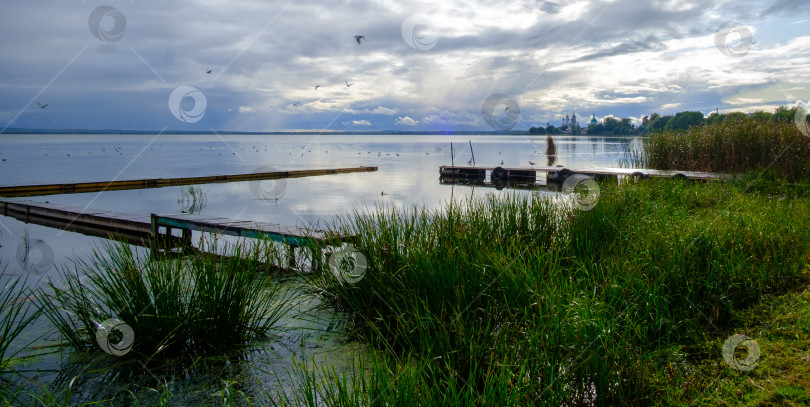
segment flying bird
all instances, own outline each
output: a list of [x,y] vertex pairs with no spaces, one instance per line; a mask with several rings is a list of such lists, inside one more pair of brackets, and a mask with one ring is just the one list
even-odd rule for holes
[[533,166],[534,164],[535,166],[535,163],[531,161],[529,161],[529,164]]
[[49,105],[47,104],[41,104],[41,103],[37,101],[37,103],[41,109],[43,109],[47,107]]
[[348,83],[345,79],[344,82],[345,82],[347,87],[349,87],[353,85],[355,83]]
[[361,45],[361,40],[368,40],[362,35],[355,35],[354,37],[358,45]]
[[210,69],[206,71],[207,74],[211,74],[212,73],[212,69]]
[[316,85],[315,87],[315,91],[316,90],[322,85]]
[[300,101],[298,102],[292,103],[293,106],[297,106],[301,103]]
[[504,112],[507,112],[509,109],[508,105],[506,108],[505,106]]

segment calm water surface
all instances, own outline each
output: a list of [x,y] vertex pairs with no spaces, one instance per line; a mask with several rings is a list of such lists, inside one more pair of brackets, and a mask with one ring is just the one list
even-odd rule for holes
[[[504,194],[510,191],[438,184],[438,167],[454,162],[464,166],[472,157],[468,141],[472,141],[476,165],[528,167],[530,161],[546,166],[546,137],[528,136],[293,135],[0,135],[0,185],[44,184],[248,173],[257,171],[376,166],[380,171],[255,182],[245,182],[199,185],[205,204],[196,214],[306,226],[328,221],[355,209],[372,208],[379,205],[441,207],[451,200],[492,193]],[[192,402],[212,401],[212,394],[223,386],[221,379],[230,378],[240,382],[240,389],[251,395],[259,395],[263,390],[285,387],[273,373],[289,368],[293,359],[312,360],[339,368],[362,352],[362,346],[342,341],[333,334],[336,317],[310,310],[318,304],[307,300],[302,310],[307,315],[288,318],[286,331],[277,339],[231,360],[210,360],[189,378],[173,382],[174,389]],[[30,276],[29,285],[41,286],[77,257],[87,256],[103,239],[20,222],[0,215],[0,266],[7,266],[7,275],[24,275],[16,254],[23,234],[41,241],[54,251],[53,266],[39,275]],[[146,215],[176,213],[188,208],[190,198],[183,187],[31,197],[27,199],[94,209]],[[616,166],[631,139],[598,137],[555,137],[557,164],[571,167]],[[55,371],[64,368],[67,356],[62,354],[36,358],[25,367],[30,370]],[[103,394],[111,379],[105,376],[82,382],[79,398]],[[49,327],[41,320],[24,335],[35,338]],[[157,384],[151,374],[128,379],[154,388]],[[28,373],[43,383],[59,379],[59,375]],[[258,189],[278,199],[261,199]],[[455,157],[451,160],[450,142],[455,146]],[[39,343],[59,338],[52,335]]]

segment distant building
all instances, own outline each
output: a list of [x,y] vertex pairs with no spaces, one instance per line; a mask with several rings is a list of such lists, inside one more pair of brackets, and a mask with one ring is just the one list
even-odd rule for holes
[[577,122],[576,114],[574,113],[569,117],[567,114],[562,121],[561,129],[563,133],[568,134],[584,134],[581,127]]
[[593,125],[597,125],[598,123],[597,119],[595,117],[595,113],[590,121],[590,124]]

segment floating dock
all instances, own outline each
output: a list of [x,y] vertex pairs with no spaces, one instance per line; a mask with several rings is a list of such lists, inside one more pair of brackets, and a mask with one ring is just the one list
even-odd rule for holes
[[[181,253],[187,249],[194,249],[191,245],[191,231],[219,233],[232,236],[266,239],[285,244],[288,248],[288,268],[295,268],[295,250],[299,248],[307,248],[312,252],[313,269],[321,269],[323,262],[322,248],[329,246],[338,246],[352,237],[335,235],[329,232],[268,223],[184,214],[158,215],[145,216],[107,211],[93,210],[62,205],[21,200],[0,199],[0,213],[27,223],[31,223],[94,236],[113,239],[123,239],[132,244],[152,248],[152,254],[173,252],[177,248]],[[181,230],[180,236],[173,235],[172,230]]]
[[361,172],[372,172],[377,171],[378,167],[357,167],[326,169],[296,170],[223,175],[195,177],[146,179],[79,183],[33,185],[17,186],[6,186],[0,187],[0,196],[9,197],[18,197],[81,193],[105,191],[156,188],[186,185],[265,180],[284,178],[292,178]]
[[[660,177],[671,178],[675,177],[703,181],[720,180],[726,178],[727,174],[687,171],[668,171],[644,169],[611,168],[599,167],[571,169],[560,166],[534,166],[526,168],[471,166],[440,166],[440,183],[463,184],[490,186],[498,188],[508,186],[520,188],[532,188],[552,184],[562,184],[570,175],[581,174],[599,180],[611,178],[625,177],[646,178]],[[538,175],[542,175],[545,180],[545,184],[538,184]]]

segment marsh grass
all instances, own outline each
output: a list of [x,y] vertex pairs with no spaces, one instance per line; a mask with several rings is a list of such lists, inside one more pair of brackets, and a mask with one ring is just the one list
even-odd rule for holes
[[100,349],[96,339],[96,332],[104,321],[115,317],[130,326],[134,332],[133,355],[149,358],[163,358],[219,352],[266,337],[275,328],[286,312],[294,306],[290,292],[271,278],[272,266],[262,260],[267,257],[266,246],[240,243],[206,248],[209,253],[225,253],[217,256],[205,252],[181,258],[152,258],[124,243],[106,243],[88,258],[78,259],[73,266],[60,271],[61,282],[50,282],[47,290],[42,290],[40,303],[45,315],[73,348],[80,350]]
[[[41,311],[34,306],[30,298],[30,291],[25,288],[27,279],[9,278],[6,274],[6,266],[0,266],[0,283],[4,284],[0,290],[0,370],[1,380],[5,380],[6,375],[13,372],[15,359],[21,351],[9,351],[13,342],[19,338],[29,325],[39,317]],[[5,383],[0,383],[0,387],[5,386]],[[30,342],[36,340],[31,338]]]
[[369,260],[365,277],[355,284],[345,284],[326,273],[312,282],[331,306],[353,315],[353,334],[388,357],[370,367],[370,383],[343,379],[319,385],[315,392],[344,394],[352,385],[381,390],[369,398],[382,405],[413,397],[428,405],[635,404],[650,404],[660,397],[656,372],[665,352],[674,347],[705,339],[707,334],[729,325],[733,310],[754,306],[767,294],[785,292],[808,278],[801,272],[810,258],[810,233],[805,226],[810,220],[807,201],[776,200],[767,195],[746,192],[732,184],[695,185],[677,180],[650,180],[644,183],[606,187],[592,212],[575,211],[538,195],[478,198],[440,211],[383,209],[355,214],[343,220],[344,232],[358,235],[357,247]]
[[684,132],[671,130],[652,133],[648,136],[645,146],[645,153],[641,155],[631,155],[630,161],[643,167],[664,170],[700,171],[730,173],[744,173],[749,171],[766,169],[778,175],[780,179],[792,181],[810,178],[810,137],[804,136],[794,123],[752,119],[742,120],[729,120],[702,126],[694,126]]

